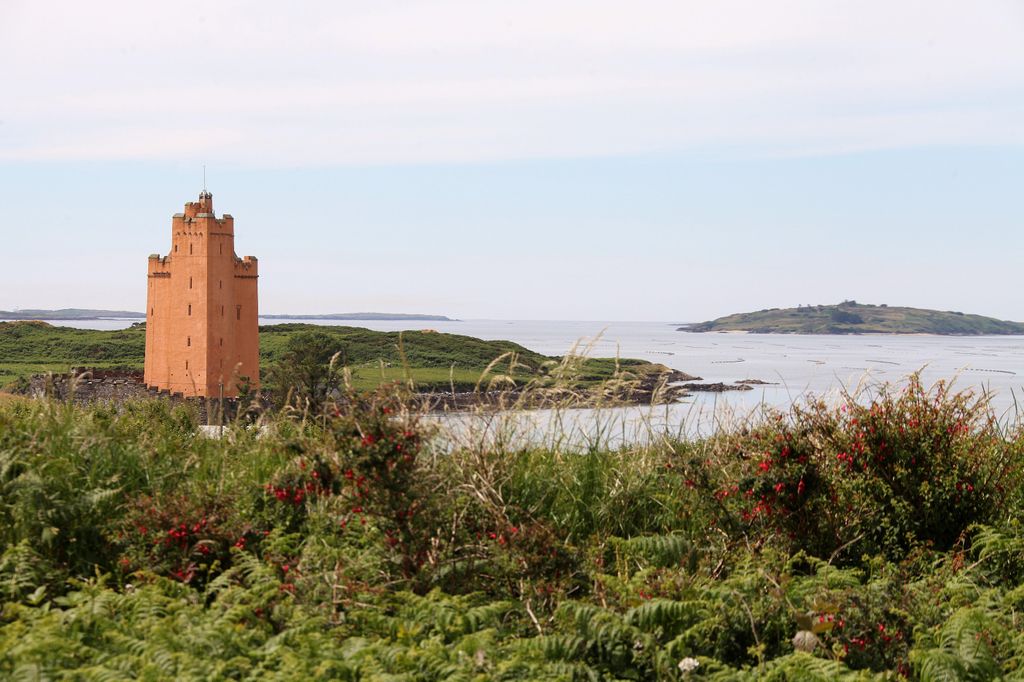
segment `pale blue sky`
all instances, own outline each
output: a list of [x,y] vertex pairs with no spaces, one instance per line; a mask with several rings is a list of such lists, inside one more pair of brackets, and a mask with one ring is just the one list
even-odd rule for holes
[[129,2],[50,3],[8,1],[0,5],[0,309],[65,306],[143,309],[146,255],[169,249],[170,216],[200,191],[205,161],[217,210],[235,215],[238,255],[257,255],[261,264],[261,307],[264,312],[432,312],[467,318],[698,320],[747,309],[856,300],[962,310],[1024,321],[1020,269],[1024,246],[1020,187],[1024,174],[1024,4],[1017,2],[659,2],[406,2],[354,3],[186,2],[156,9]]

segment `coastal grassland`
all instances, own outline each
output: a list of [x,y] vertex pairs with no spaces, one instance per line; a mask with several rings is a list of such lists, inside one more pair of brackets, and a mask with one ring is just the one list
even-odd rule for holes
[[983,316],[951,311],[940,311],[905,307],[859,304],[853,301],[846,301],[837,305],[815,305],[784,309],[773,308],[754,312],[735,314],[681,328],[681,330],[697,332],[724,331],[744,331],[754,333],[832,334],[928,334],[951,335],[985,335],[1024,334],[1024,323],[1005,321]]
[[598,440],[563,448],[472,439],[454,442],[438,422],[410,408],[399,389],[355,396],[316,415],[282,413],[237,421],[218,439],[200,438],[191,408],[150,401],[85,409],[49,400],[0,405],[0,677],[46,679],[324,679],[368,680],[713,679],[723,680],[1012,679],[1024,673],[1024,485],[1024,436],[1019,425],[997,421],[984,401],[912,380],[902,389],[883,387],[834,405],[810,403],[693,442],[661,437],[613,448]]
[[101,331],[52,326],[44,322],[32,321],[0,322],[0,387],[37,373],[54,372],[66,372],[73,366],[86,366],[98,368],[120,368],[141,369],[144,356],[145,337],[144,328],[134,326],[124,330]]
[[[487,341],[467,336],[424,331],[380,332],[355,327],[297,324],[280,324],[260,327],[261,371],[265,377],[286,348],[288,340],[298,334],[315,333],[326,336],[339,354],[340,361],[352,369],[354,386],[369,390],[384,382],[410,380],[422,390],[472,389],[480,383],[483,371],[488,370],[490,378],[500,373],[522,383],[558,367],[559,358],[545,356],[508,341]],[[112,332],[53,326],[43,322],[23,321],[0,324],[0,387],[39,373],[66,372],[73,367],[142,369],[145,349],[145,329],[143,324]],[[622,369],[642,375],[666,370],[662,366],[635,360],[581,358],[574,366],[579,382],[599,382],[610,378]],[[498,357],[504,360],[492,365]]]

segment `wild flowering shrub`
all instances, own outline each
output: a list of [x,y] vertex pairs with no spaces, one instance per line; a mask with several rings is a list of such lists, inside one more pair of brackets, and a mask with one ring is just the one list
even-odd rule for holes
[[881,552],[898,559],[917,544],[948,550],[971,524],[990,522],[1003,507],[1007,490],[1019,481],[1019,461],[983,401],[967,393],[952,393],[944,382],[927,391],[915,374],[903,389],[884,387],[868,404],[852,400],[835,409],[818,405],[800,417],[809,423],[818,449],[817,460],[829,483],[832,516],[847,523],[847,535],[860,551]]
[[544,609],[553,609],[565,594],[586,587],[580,584],[580,561],[550,525],[542,521],[536,520],[515,524],[499,524],[477,536],[485,550],[465,584],[458,591],[474,589],[497,595],[511,595]]
[[269,482],[264,485],[254,504],[257,518],[268,528],[277,528],[287,532],[299,532],[308,517],[308,504],[338,494],[341,488],[336,471],[326,459],[318,454],[300,454],[274,473]]
[[374,396],[365,404],[356,402],[348,413],[337,412],[329,426],[336,442],[338,471],[330,473],[339,483],[339,492],[347,508],[338,523],[343,528],[354,521],[364,525],[370,518],[384,535],[386,543],[394,555],[404,578],[413,578],[424,563],[429,549],[432,528],[422,520],[429,482],[419,462],[422,440],[418,425],[392,396],[382,393]]
[[783,546],[798,545],[814,553],[828,550],[836,545],[836,531],[827,512],[830,482],[821,475],[816,447],[804,425],[787,421],[780,415],[770,423],[740,434],[716,437],[706,442],[701,456],[692,456],[678,469],[694,505],[703,510],[709,520],[710,527],[724,533],[749,537],[759,544],[770,543]]
[[910,591],[907,587],[912,564],[898,565],[875,561],[868,571],[860,569],[838,569],[820,560],[809,557],[801,552],[788,560],[785,570],[790,582],[790,602],[794,609],[793,617],[797,630],[813,634],[816,645],[810,650],[822,655],[832,657],[855,669],[893,670],[903,677],[909,673],[908,653],[913,635],[913,625],[908,614]]
[[747,464],[745,476],[730,490],[723,486],[717,493],[720,499],[731,498],[741,520],[749,527],[781,532],[790,540],[801,534],[814,512],[807,507],[819,492],[821,485],[813,457],[813,447],[802,434],[783,423],[772,429],[760,429],[751,435],[742,453]]
[[232,564],[231,548],[244,549],[253,539],[263,534],[234,513],[234,502],[228,497],[172,495],[154,497],[145,495],[129,501],[112,539],[114,545],[120,548],[119,568],[124,575],[137,571],[145,571],[172,578],[186,584],[200,586]]
[[105,405],[84,411],[62,402],[28,402],[0,410],[0,544],[9,545],[27,542],[40,557],[72,575],[92,575],[98,566],[103,571],[114,569],[118,555],[107,542],[108,523],[117,518],[125,499],[134,496],[148,479],[161,478],[161,464],[152,453],[169,445],[180,446],[179,433],[188,423],[188,411],[158,406],[145,411],[131,403],[120,414]]
[[913,547],[922,545],[948,549],[972,523],[990,523],[1005,506],[1007,493],[1018,489],[1020,470],[1019,446],[1007,441],[982,401],[966,393],[951,393],[943,383],[928,391],[914,375],[903,389],[885,387],[870,401],[849,400],[837,407],[820,401],[795,410],[791,416],[743,433],[720,436],[706,441],[702,457],[692,457],[679,471],[716,528],[757,538],[757,542],[778,542],[820,556],[855,562],[865,553],[901,558]]

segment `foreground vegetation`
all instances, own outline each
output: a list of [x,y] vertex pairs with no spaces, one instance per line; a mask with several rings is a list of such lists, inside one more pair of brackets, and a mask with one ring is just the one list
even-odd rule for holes
[[[261,375],[268,376],[295,337],[314,335],[329,356],[339,353],[339,363],[352,369],[351,383],[357,388],[370,389],[392,381],[410,381],[423,390],[470,390],[478,385],[485,370],[498,369],[505,375],[520,381],[533,380],[558,364],[559,359],[545,356],[508,341],[487,341],[471,337],[427,331],[381,332],[355,327],[314,325],[290,323],[260,327]],[[54,326],[38,321],[0,323],[0,388],[25,381],[32,375],[48,372],[63,373],[74,367],[142,369],[145,350],[145,328],[143,324],[116,331],[89,330]],[[583,358],[576,377],[583,383],[604,381],[613,377],[620,368],[625,367],[640,375],[668,371],[662,366],[635,360]],[[493,360],[504,357],[500,367],[492,367]]]
[[716,331],[742,331],[754,333],[837,334],[929,334],[952,335],[1024,335],[1024,323],[1005,321],[978,315],[904,307],[859,304],[854,301],[845,301],[837,305],[815,305],[784,309],[773,308],[749,313],[736,314],[701,323],[679,328],[683,331],[703,332]]
[[349,397],[316,415],[288,411],[236,424],[219,440],[197,436],[195,414],[154,401],[87,409],[41,400],[0,404],[0,677],[26,679],[306,679],[390,680],[579,679],[1021,679],[1024,674],[1024,434],[997,423],[983,401],[911,382],[905,390],[888,389],[834,406],[811,404],[693,443],[655,437],[646,445],[610,449],[595,441],[573,449],[500,446],[509,440],[446,436],[407,405],[400,388]]

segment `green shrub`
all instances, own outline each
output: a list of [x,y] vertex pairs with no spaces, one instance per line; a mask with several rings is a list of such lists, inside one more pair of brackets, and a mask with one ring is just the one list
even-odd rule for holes
[[984,401],[965,393],[952,393],[942,382],[928,392],[914,375],[902,390],[883,386],[871,401],[862,402],[850,397],[839,408],[818,401],[742,433],[718,435],[704,442],[703,448],[676,459],[678,471],[691,491],[688,499],[706,509],[712,523],[724,530],[821,556],[857,563],[863,554],[882,553],[897,560],[917,546],[949,549],[972,523],[995,523],[1009,512],[1008,497],[1020,490],[1021,461],[1019,441],[1009,442]]
[[941,550],[950,548],[971,524],[996,522],[1006,510],[1006,492],[1020,485],[1020,460],[1013,447],[1006,441],[983,401],[967,393],[953,393],[941,382],[928,392],[915,374],[902,390],[885,387],[868,405],[850,401],[836,412],[819,405],[808,418],[813,430],[811,437],[820,443],[821,468],[830,481],[834,515],[858,529],[860,551],[884,553],[897,559],[920,543]]
[[201,587],[231,564],[231,547],[243,548],[259,531],[233,513],[233,502],[229,497],[169,495],[157,497],[143,496],[129,501],[113,540],[121,554],[118,565],[124,575],[142,570],[174,578],[184,583]]
[[293,411],[233,424],[219,440],[199,436],[194,412],[153,401],[82,409],[42,400],[0,405],[0,678],[289,679],[897,679],[1011,679],[1024,671],[1024,493],[1019,475],[1024,444],[1020,429],[1001,428],[982,402],[938,387],[927,392],[914,377],[905,390],[885,390],[835,408],[819,403],[690,443],[659,438],[645,444],[575,451],[558,446],[512,448],[482,440],[459,446],[394,391],[345,395],[315,420]]

